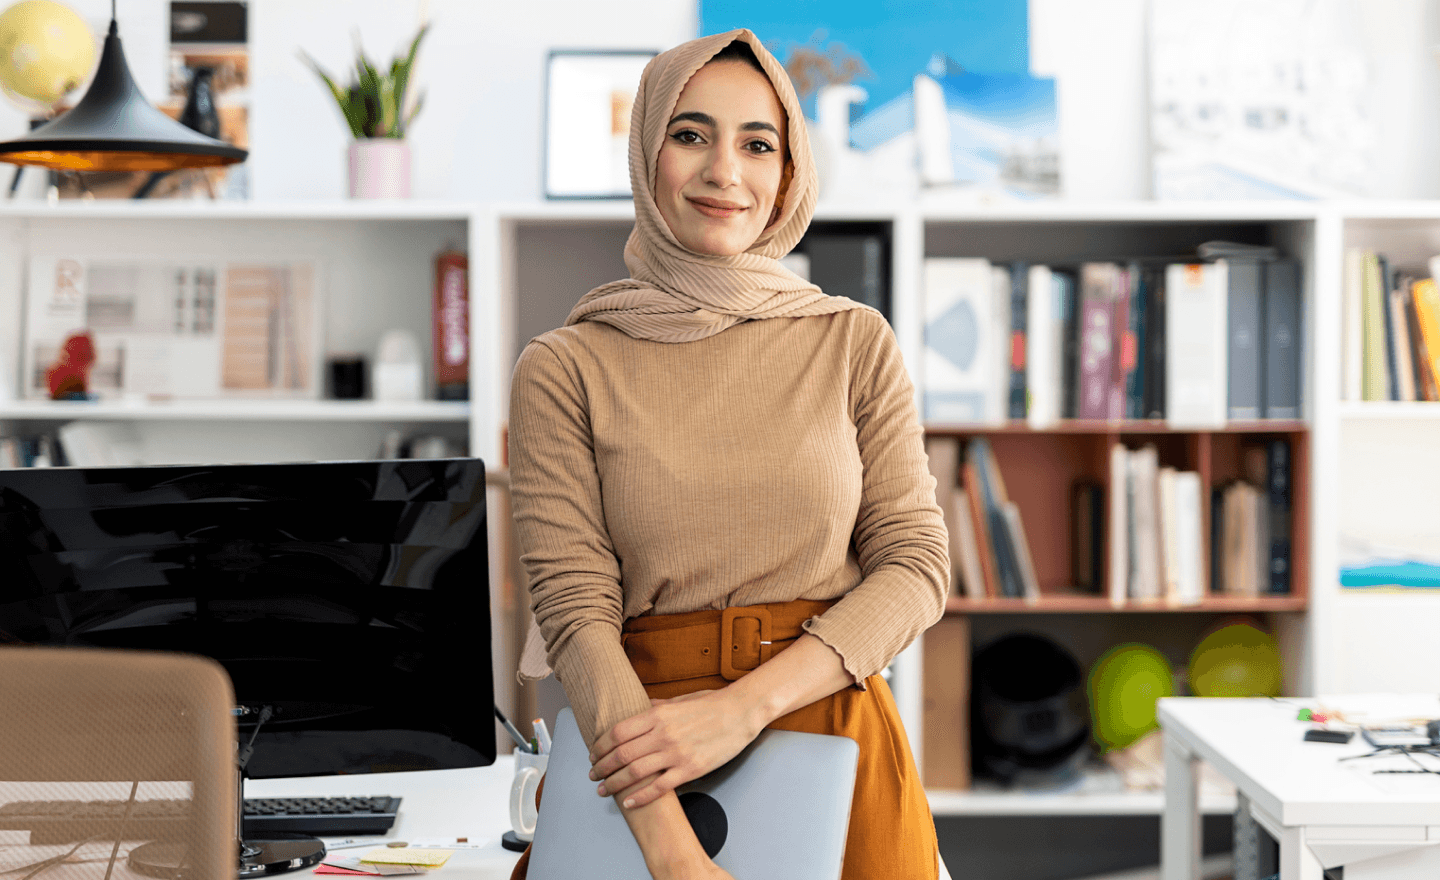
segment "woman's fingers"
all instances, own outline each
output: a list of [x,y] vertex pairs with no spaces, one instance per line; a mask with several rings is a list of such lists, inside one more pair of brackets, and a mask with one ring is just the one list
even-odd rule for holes
[[668,771],[652,778],[642,779],[628,790],[622,789],[620,795],[622,805],[628,809],[642,807],[650,803],[674,789],[685,781],[682,776],[674,771]]
[[603,780],[596,789],[600,796],[608,796],[623,792],[667,769],[662,754],[651,753],[623,766]]

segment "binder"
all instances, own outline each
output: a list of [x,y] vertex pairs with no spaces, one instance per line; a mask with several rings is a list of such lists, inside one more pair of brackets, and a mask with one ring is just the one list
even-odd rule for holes
[[1302,341],[1302,310],[1299,263],[1292,260],[1279,260],[1266,265],[1264,300],[1265,321],[1264,356],[1264,419],[1301,419],[1302,371],[1301,363]]

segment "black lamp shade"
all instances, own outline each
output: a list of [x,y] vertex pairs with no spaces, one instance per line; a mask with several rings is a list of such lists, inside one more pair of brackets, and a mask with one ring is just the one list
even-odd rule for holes
[[191,130],[148,103],[136,85],[125,60],[116,22],[112,19],[96,73],[85,95],[73,109],[22,137],[0,143],[0,161],[75,171],[162,171],[233,164],[245,160],[248,151]]

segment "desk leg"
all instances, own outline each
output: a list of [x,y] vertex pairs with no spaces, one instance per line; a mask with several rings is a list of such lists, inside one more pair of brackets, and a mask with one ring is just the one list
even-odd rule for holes
[[1200,876],[1201,837],[1201,817],[1199,805],[1199,758],[1168,735],[1164,743],[1165,797],[1162,818],[1161,841],[1161,880],[1197,880]]
[[1280,851],[1280,880],[1324,880],[1324,870],[1321,863],[1306,843],[1303,826],[1289,826],[1284,828],[1278,839]]

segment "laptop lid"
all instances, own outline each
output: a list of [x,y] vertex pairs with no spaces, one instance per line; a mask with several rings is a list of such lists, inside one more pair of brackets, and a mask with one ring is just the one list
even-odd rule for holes
[[[737,878],[783,877],[792,880],[837,880],[840,876],[859,750],[854,740],[840,736],[766,730],[734,759],[707,775],[676,790],[699,839],[716,863]],[[569,707],[559,713],[535,831],[529,873],[531,880],[571,880],[579,864],[588,878],[635,878],[648,876],[641,852],[613,798],[596,795],[596,783],[589,780],[590,756]]]

